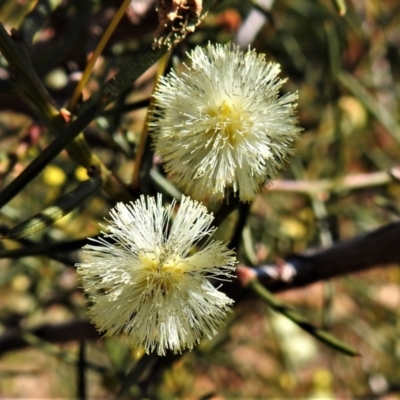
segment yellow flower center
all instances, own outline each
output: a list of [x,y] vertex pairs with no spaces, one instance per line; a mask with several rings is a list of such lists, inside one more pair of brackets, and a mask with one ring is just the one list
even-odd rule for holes
[[210,131],[210,133],[214,138],[215,134],[222,136],[222,139],[232,145],[236,144],[239,135],[243,134],[243,117],[233,103],[228,101],[224,100],[221,105],[217,108],[213,108],[208,110],[208,114],[215,119],[215,129]]
[[185,273],[189,270],[187,263],[183,262],[179,255],[174,255],[164,260],[163,261],[162,250],[155,253],[149,252],[139,252],[138,256],[143,269],[148,273],[147,280],[151,281],[151,285],[155,285],[164,293],[168,293],[171,288],[183,281]]

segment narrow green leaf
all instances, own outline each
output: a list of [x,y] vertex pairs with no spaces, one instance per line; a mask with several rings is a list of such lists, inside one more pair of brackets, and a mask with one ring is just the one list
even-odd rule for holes
[[51,225],[56,221],[63,217],[77,207],[87,198],[100,188],[102,184],[101,178],[97,176],[81,183],[76,189],[60,198],[55,205],[49,207],[34,216],[12,228],[4,237],[6,239],[16,239],[28,236]]
[[158,357],[154,354],[149,355],[145,354],[140,359],[133,367],[126,376],[122,384],[118,397],[128,392],[131,387],[137,383],[141,376],[149,366],[153,364],[157,361]]
[[182,197],[182,193],[176,188],[176,186],[163,176],[157,169],[153,168],[150,171],[150,177],[152,181],[158,190],[162,193],[167,194],[173,198],[178,199],[176,200],[180,201]]
[[141,100],[135,102],[119,105],[104,111],[101,114],[102,116],[117,115],[142,108],[148,107],[150,103],[150,98],[145,99]]
[[345,15],[347,11],[347,7],[345,1],[346,0],[333,0],[333,3],[338,12],[340,16],[345,16]]
[[23,21],[19,29],[21,35],[25,42],[29,45],[31,45],[33,38],[36,33],[42,26],[46,21],[51,13],[62,3],[62,0],[39,0],[30,12],[26,16]]
[[300,314],[292,308],[279,300],[274,296],[256,279],[255,279],[250,282],[249,286],[253,291],[256,294],[270,306],[275,311],[287,317],[302,329],[309,333],[316,338],[328,346],[335,349],[348,356],[358,356],[359,354],[355,349],[338,339],[330,333],[322,329],[316,327],[310,323]]
[[61,252],[64,254],[70,252],[80,249],[89,242],[87,238],[64,242],[60,242],[52,244],[47,243],[43,244],[32,242],[30,244],[26,244],[22,247],[15,249],[4,250],[0,250],[0,259],[4,258],[15,259],[24,257],[37,256],[53,256]]
[[372,116],[376,118],[389,132],[396,141],[400,144],[400,126],[393,115],[379,105],[378,102],[354,76],[342,70],[339,72],[338,77],[339,81],[360,101]]
[[6,204],[15,196],[33,179],[65,148],[72,142],[103,108],[106,101],[101,99],[98,103],[93,104],[89,109],[69,125],[61,134],[57,136],[49,146],[36,158],[29,165],[22,173],[5,188],[0,193],[0,208]]
[[150,46],[137,56],[125,65],[123,67],[120,72],[108,81],[101,87],[100,91],[94,94],[80,106],[80,112],[84,112],[100,99],[106,97],[107,99],[107,104],[113,102],[120,95],[128,89],[132,84],[135,81],[160,58],[169,50],[166,46],[154,49]]
[[4,27],[0,22],[0,51],[9,64],[9,69],[14,73],[14,86],[28,102],[33,109],[37,110],[41,119],[53,124],[59,119],[59,112],[54,101],[46,89],[43,83],[37,74],[26,49],[16,38],[8,34]]
[[[331,73],[332,77],[336,78],[339,73],[341,69],[341,44],[338,33],[336,25],[332,22],[326,22],[324,25],[328,47],[329,53],[329,60]],[[335,81],[334,85],[337,86],[337,84]]]
[[[78,361],[76,355],[71,352],[69,352],[62,350],[56,345],[42,339],[33,333],[29,331],[21,331],[20,335],[23,341],[36,348],[60,360],[69,364],[76,366]],[[102,374],[109,372],[108,368],[92,363],[88,361],[85,361],[85,367]]]

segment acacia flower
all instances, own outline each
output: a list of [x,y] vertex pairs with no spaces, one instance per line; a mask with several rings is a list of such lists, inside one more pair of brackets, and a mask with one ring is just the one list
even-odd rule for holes
[[[77,272],[81,276],[85,291],[90,295],[92,303],[89,309],[89,314],[97,329],[110,337],[124,332],[131,347],[144,347],[147,353],[156,351],[158,355],[165,355],[167,348],[176,352],[192,348],[204,336],[210,337],[216,333],[216,329],[223,321],[233,301],[214,287],[207,278],[226,280],[232,277],[236,260],[233,252],[220,242],[211,241],[209,237],[216,229],[211,227],[213,217],[204,206],[184,196],[172,223],[175,201],[165,208],[162,204],[162,198],[159,194],[157,198],[141,196],[139,200],[127,204],[119,203],[110,212],[111,219],[107,228],[108,233],[104,233],[97,239],[92,239],[93,244],[84,246],[83,262],[77,265]],[[203,239],[207,240],[199,250],[194,252],[194,248]]]
[[223,199],[227,191],[239,192],[240,201],[251,201],[263,185],[273,179],[284,165],[286,157],[293,152],[292,143],[301,131],[297,124],[295,113],[297,94],[279,95],[279,91],[285,80],[278,77],[281,65],[271,62],[266,62],[264,55],[251,50],[244,53],[232,44],[220,45],[209,45],[205,48],[196,47],[189,55],[191,66],[184,65],[184,70],[179,76],[173,71],[165,77],[161,77],[154,94],[156,108],[153,119],[149,124],[151,130],[156,152],[163,157],[165,170],[176,184],[193,197],[200,199],[210,196],[218,200]]

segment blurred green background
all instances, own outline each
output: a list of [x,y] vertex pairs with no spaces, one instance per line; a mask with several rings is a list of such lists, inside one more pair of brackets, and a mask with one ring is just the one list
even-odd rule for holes
[[[400,84],[400,2],[394,0],[346,1],[347,13],[342,17],[333,0],[276,0],[268,10],[250,1],[221,0],[217,2],[200,26],[173,49],[172,64],[178,65],[192,47],[210,42],[237,41],[246,34],[253,35],[251,46],[282,66],[282,77],[288,77],[284,90],[299,93],[298,117],[304,131],[297,143],[297,152],[275,184],[258,196],[252,205],[242,236],[239,257],[244,264],[259,264],[353,237],[399,219],[400,185],[386,173],[400,164],[399,92]],[[400,274],[397,264],[283,293],[278,296],[296,307],[312,322],[323,325],[359,351],[360,357],[348,358],[323,346],[283,317],[269,310],[259,299],[247,298],[237,304],[226,325],[212,341],[206,340],[191,352],[159,364],[152,377],[145,378],[146,385],[133,384],[128,398],[228,399],[233,398],[344,398],[359,397],[400,399]],[[99,224],[116,201],[107,194],[99,191],[53,225],[23,240],[2,240],[0,269],[0,396],[26,398],[75,397],[77,393],[88,398],[112,398],[119,389],[124,376],[141,357],[141,352],[128,349],[119,339],[101,339],[50,345],[28,335],[31,347],[13,351],[1,347],[1,338],[14,331],[23,333],[44,324],[57,324],[86,318],[86,303],[75,274],[74,264],[79,258],[79,250],[60,249],[50,254],[44,249],[39,255],[26,257],[23,249],[36,244],[66,243],[98,234]],[[65,107],[83,68],[121,2],[108,0],[73,0],[57,1],[3,0],[0,4],[0,21],[8,31],[23,26],[30,11],[45,5],[46,12],[27,52],[39,77],[59,107]],[[124,182],[130,182],[147,112],[145,107],[138,108],[135,102],[149,99],[153,89],[156,69],[154,65],[85,129],[85,138],[91,150]],[[14,88],[15,79],[4,57],[0,55],[0,178],[3,189],[51,142],[52,137],[36,113]],[[32,181],[1,209],[0,222],[3,232],[41,211],[87,178],[86,170],[63,151]],[[157,22],[153,3],[136,0],[120,23],[98,61],[82,94],[85,100],[152,41]],[[229,238],[235,219],[234,214],[218,231],[218,237]],[[355,188],[340,179],[354,175],[360,177],[362,183]],[[286,185],[288,179],[304,182],[301,189],[292,189]],[[252,19],[255,14],[263,21],[258,30]],[[330,190],[316,190],[321,183],[330,184]],[[149,191],[156,191],[157,185],[152,180]],[[3,252],[16,249],[12,258]],[[160,174],[161,188],[166,178]]]

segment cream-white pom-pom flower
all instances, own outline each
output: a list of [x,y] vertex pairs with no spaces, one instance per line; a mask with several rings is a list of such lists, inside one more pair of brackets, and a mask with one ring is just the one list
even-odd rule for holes
[[297,94],[279,95],[279,91],[285,80],[278,77],[280,70],[279,64],[266,61],[264,55],[251,50],[244,53],[232,44],[220,45],[209,45],[205,48],[197,47],[188,55],[191,61],[191,67],[184,65],[185,69],[179,76],[173,71],[165,77],[161,77],[154,94],[156,108],[153,119],[149,124],[151,130],[156,152],[163,157],[165,169],[175,183],[194,198],[204,199],[207,195],[221,201],[229,190],[239,193],[240,201],[251,201],[263,185],[273,179],[284,165],[285,160],[292,151],[293,142],[301,131],[297,124],[295,113]]
[[[83,261],[77,265],[77,271],[81,278],[86,292],[90,295],[92,303],[89,309],[89,314],[97,329],[109,336],[125,333],[131,347],[145,348],[147,353],[156,351],[158,355],[164,355],[168,349],[177,352],[194,347],[204,336],[211,337],[222,323],[233,301],[213,286],[207,278],[226,280],[232,277],[236,260],[234,252],[221,243],[208,239],[215,229],[211,227],[213,217],[204,206],[185,196],[173,220],[175,201],[165,208],[162,204],[162,198],[159,194],[157,198],[143,196],[135,202],[127,204],[119,203],[110,212],[111,219],[107,228],[108,233],[104,233],[91,244],[84,246]],[[204,238],[205,242],[198,252],[193,250]]]

